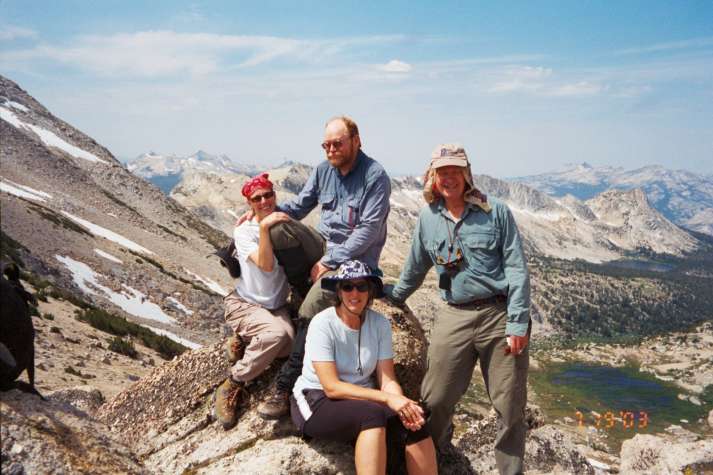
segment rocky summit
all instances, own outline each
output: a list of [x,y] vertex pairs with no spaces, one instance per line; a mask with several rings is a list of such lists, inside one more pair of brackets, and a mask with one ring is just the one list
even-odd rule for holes
[[[212,415],[213,392],[225,377],[228,366],[221,342],[188,352],[161,366],[100,406],[101,397],[87,387],[48,394],[48,401],[13,390],[0,396],[3,418],[2,473],[52,473],[237,473],[353,473],[353,449],[348,445],[318,441],[307,442],[300,438],[290,420],[266,421],[257,416],[256,406],[272,388],[272,381],[280,360],[247,388],[251,396],[241,409],[237,427],[225,432]],[[529,408],[527,418],[530,429],[527,462],[528,473],[547,473],[555,467],[575,473],[594,473],[585,456],[566,435],[544,424],[542,415],[537,408]],[[417,398],[425,367],[426,340],[418,322],[410,311],[377,301],[374,309],[390,318],[393,330],[396,373],[407,395]],[[497,422],[492,413],[482,419],[463,417],[458,418],[459,431],[453,449],[440,460],[445,473],[490,473],[494,468],[492,449]]]

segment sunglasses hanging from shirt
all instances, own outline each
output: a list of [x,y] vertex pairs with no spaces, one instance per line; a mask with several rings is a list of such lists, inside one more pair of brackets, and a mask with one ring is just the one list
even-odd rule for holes
[[446,226],[448,233],[449,242],[448,247],[448,257],[445,259],[439,254],[436,259],[436,264],[444,267],[445,272],[439,274],[439,288],[443,290],[450,291],[453,277],[460,271],[461,263],[463,260],[463,254],[460,247],[456,247],[457,233],[457,224],[455,224],[453,232],[451,232],[448,219],[446,222]]

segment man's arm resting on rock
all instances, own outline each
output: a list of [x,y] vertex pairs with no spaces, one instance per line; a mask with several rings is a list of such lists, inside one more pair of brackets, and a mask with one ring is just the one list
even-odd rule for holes
[[389,300],[397,304],[403,304],[408,297],[416,290],[420,287],[428,271],[433,265],[432,261],[425,248],[423,241],[423,215],[420,215],[414,230],[410,251],[396,286],[385,291]]

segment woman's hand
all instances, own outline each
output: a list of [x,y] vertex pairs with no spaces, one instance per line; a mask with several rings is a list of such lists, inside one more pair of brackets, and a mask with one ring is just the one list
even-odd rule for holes
[[261,228],[267,231],[276,224],[289,221],[291,218],[286,213],[282,212],[274,211],[262,219],[260,223]]
[[396,412],[404,426],[408,429],[414,431],[420,429],[425,422],[423,409],[414,401],[402,395],[394,394],[389,394],[386,401],[388,407]]

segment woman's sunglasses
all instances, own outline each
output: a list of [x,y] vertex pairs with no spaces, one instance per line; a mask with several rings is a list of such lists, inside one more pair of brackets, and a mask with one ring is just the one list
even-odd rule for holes
[[275,196],[275,192],[274,191],[270,191],[263,194],[252,197],[249,198],[250,201],[254,203],[258,203],[262,201],[263,199],[268,200],[274,197]]
[[360,292],[367,292],[369,289],[369,283],[367,282],[357,284],[349,283],[342,283],[339,287],[341,291],[350,292],[355,289]]

